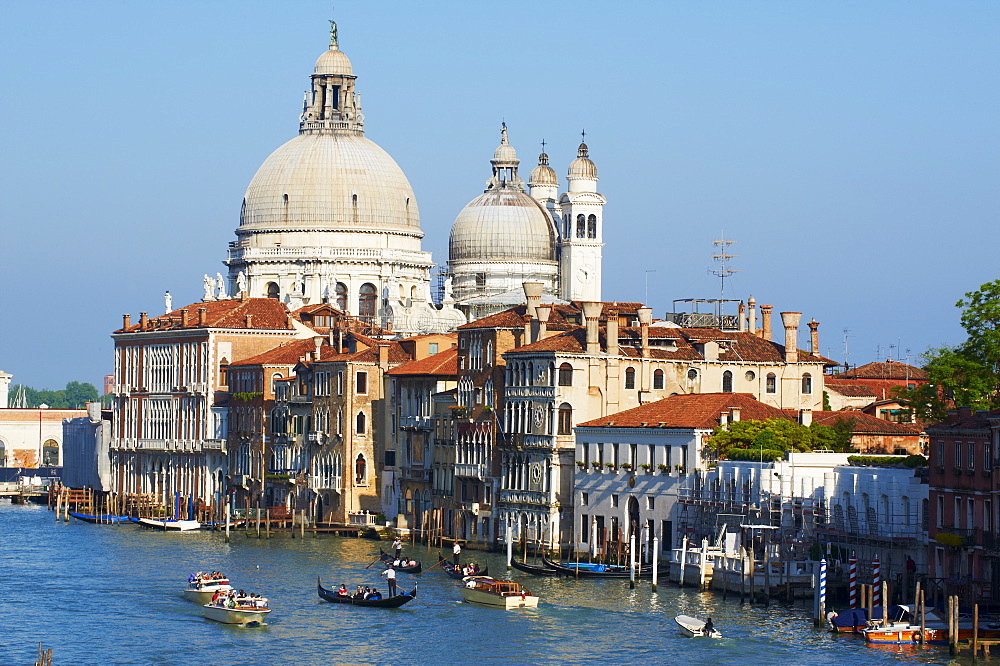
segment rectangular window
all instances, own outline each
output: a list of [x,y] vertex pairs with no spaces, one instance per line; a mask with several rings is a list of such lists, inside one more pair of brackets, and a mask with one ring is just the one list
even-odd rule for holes
[[584,468],[590,468],[590,450],[589,443],[583,441],[582,446],[582,455],[581,457],[584,463]]
[[344,374],[342,370],[337,373],[337,394],[342,396],[344,393]]
[[968,468],[971,470],[975,468],[975,442],[968,442]]
[[638,466],[638,445],[635,443],[630,443],[629,445],[630,449],[629,454],[629,461],[633,469],[636,469]]
[[988,471],[992,469],[992,445],[985,441],[983,450],[984,454],[983,458],[984,464],[984,471]]
[[616,509],[619,505],[619,496],[617,495],[613,495],[611,496],[612,502],[612,507]]
[[428,354],[433,355],[439,353],[439,343],[433,342],[435,343],[428,343]]
[[590,544],[590,518],[588,514],[582,514],[580,533],[580,541],[586,544]]
[[646,501],[646,507],[649,512],[655,510],[655,498],[652,496],[647,496]]
[[649,443],[648,448],[648,458],[647,463],[654,467],[656,463],[655,456],[655,445]]
[[613,457],[611,462],[613,463],[616,468],[620,462],[619,453],[619,443],[613,443],[612,446]]
[[956,468],[960,468],[962,464],[962,460],[961,451],[962,447],[961,442],[954,442],[954,453],[955,451],[954,465]]
[[935,442],[936,454],[936,459],[939,466],[944,466],[944,441],[939,440]]
[[585,492],[581,493],[581,505],[584,506],[588,506],[589,504],[589,493]]
[[604,443],[598,443],[597,448],[598,446],[598,460],[600,467],[604,468],[603,467],[605,463],[605,447]]
[[356,375],[356,394],[367,394],[367,372],[358,371]]

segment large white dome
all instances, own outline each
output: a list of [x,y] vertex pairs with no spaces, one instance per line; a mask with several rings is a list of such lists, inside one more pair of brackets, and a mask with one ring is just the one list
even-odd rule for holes
[[555,262],[555,231],[548,214],[529,194],[510,188],[498,188],[486,192],[473,200],[460,211],[451,230],[449,250],[449,263],[467,261],[484,262]]
[[379,145],[359,134],[321,132],[300,134],[274,151],[263,163],[247,188],[241,214],[239,232],[301,230],[404,231],[419,235],[419,213],[411,186],[396,162]]

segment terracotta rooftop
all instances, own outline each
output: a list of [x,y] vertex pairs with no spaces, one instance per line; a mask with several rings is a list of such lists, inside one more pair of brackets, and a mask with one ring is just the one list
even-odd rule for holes
[[[862,412],[854,411],[813,411],[812,416],[813,422],[833,427],[838,421],[846,419],[852,422],[852,434],[868,434],[910,436],[916,436],[920,435],[920,430],[909,425],[891,422]],[[789,417],[794,420],[799,416],[794,410],[785,410]]]
[[871,362],[838,374],[835,378],[850,379],[915,380],[919,381],[928,379],[928,375],[923,369],[896,361],[888,360],[884,362]]
[[[214,328],[260,330],[285,330],[294,329],[290,319],[292,315],[285,304],[276,299],[266,298],[247,298],[195,303],[163,315],[149,318],[145,331],[154,331],[174,329]],[[135,321],[126,329],[118,329],[114,333],[135,332],[143,330],[139,322]],[[205,325],[199,325],[200,311],[203,307],[205,311]],[[182,310],[187,310],[186,324],[182,324]],[[246,322],[250,315],[250,324]]]
[[[231,363],[229,367],[273,365],[286,365],[293,366],[309,353],[315,350],[315,339],[311,338],[298,339],[286,342],[265,352],[252,357]],[[328,360],[336,355],[336,350],[328,344],[328,340],[325,338],[320,348],[321,360]]]
[[613,427],[636,428],[642,427],[699,428],[714,428],[720,424],[720,415],[733,407],[740,408],[740,420],[766,420],[770,418],[788,418],[782,410],[757,401],[751,394],[737,393],[707,393],[699,394],[678,395],[582,423],[577,427]]
[[839,375],[827,376],[824,383],[827,389],[838,393],[846,397],[870,397],[874,400],[881,400],[892,398],[901,387],[892,381],[878,381],[868,380],[863,382],[849,379],[844,379]]
[[435,376],[457,376],[458,370],[458,348],[450,348],[437,354],[418,360],[402,364],[390,370],[388,374],[396,376],[420,375]]

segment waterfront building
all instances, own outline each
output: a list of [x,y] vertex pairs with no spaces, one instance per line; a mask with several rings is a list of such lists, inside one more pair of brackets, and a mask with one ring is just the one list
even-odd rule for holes
[[527,190],[518,173],[519,159],[509,141],[505,122],[501,129],[501,141],[491,161],[492,173],[483,192],[460,211],[451,229],[448,260],[449,296],[471,321],[499,312],[522,302],[521,286],[525,281],[542,284],[542,303],[563,303],[575,300],[600,301],[602,276],[603,210],[606,199],[596,191],[597,168],[590,159],[588,145],[581,143],[567,173],[568,190],[558,195],[558,179],[544,150],[539,156],[538,166],[532,171]]
[[112,426],[110,410],[104,413],[100,402],[87,402],[86,416],[64,419],[62,424],[63,434],[63,466],[61,481],[64,486],[77,489],[88,488],[101,492],[110,492],[112,485],[112,475],[110,449],[112,438]]
[[317,58],[299,120],[299,134],[273,152],[260,167],[245,191],[235,241],[230,243],[227,261],[228,277],[214,282],[206,276],[206,301],[229,294],[279,299],[293,308],[326,302],[360,319],[405,334],[451,330],[466,320],[461,312],[447,305],[439,308],[431,300],[430,282],[431,254],[422,250],[418,204],[407,178],[389,154],[365,136],[365,120],[352,63],[339,46],[336,24],[332,24],[329,48]]
[[229,472],[227,437],[228,430],[229,390],[225,369],[232,363],[262,353],[283,342],[314,337],[317,333],[305,325],[277,299],[243,297],[193,304],[152,319],[142,312],[136,324],[125,314],[122,327],[112,334],[115,347],[115,379],[112,397],[113,434],[110,446],[113,491],[122,494],[144,494],[166,507],[173,507],[177,495],[203,507],[216,506],[227,489],[226,476]]
[[975,599],[994,602],[1000,599],[1000,531],[997,526],[1000,515],[1000,429],[1000,410],[976,411],[963,407],[950,414],[948,420],[926,428],[930,441],[929,469],[930,497],[929,557],[931,577],[941,579],[948,594],[959,593],[970,603]]
[[[452,523],[453,517],[443,515],[440,505],[435,512],[435,490],[446,485],[453,493],[456,459],[434,456],[448,442],[454,455],[454,431],[459,425],[450,408],[457,383],[457,343],[452,343],[442,351],[398,366],[388,371],[390,419],[386,434],[382,488],[382,511],[399,529],[420,530],[421,535],[440,531],[444,522]],[[451,396],[452,400],[442,402],[441,395]],[[463,496],[469,496],[469,489],[465,486]]]
[[12,375],[0,371],[0,467],[23,468],[58,467],[63,464],[63,420],[84,417],[88,414],[86,409],[52,409],[45,406],[36,408],[8,407],[8,392]]

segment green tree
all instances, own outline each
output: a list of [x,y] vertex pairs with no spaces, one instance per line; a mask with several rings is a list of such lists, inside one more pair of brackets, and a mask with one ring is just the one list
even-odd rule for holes
[[[837,435],[833,428],[815,423],[807,427],[786,419],[774,418],[763,421],[750,420],[740,421],[717,427],[712,436],[710,443],[719,457],[727,457],[730,451],[739,450],[764,452],[771,451],[785,452],[790,451],[809,451],[815,448],[834,448],[838,443]],[[744,457],[751,454],[740,454]]]
[[57,390],[39,389],[21,385],[11,385],[10,390],[11,402],[23,391],[26,406],[35,408],[44,404],[51,408],[60,409],[69,409],[84,408],[87,401],[96,401],[99,397],[96,389],[92,384],[72,381],[67,384],[66,388]]

